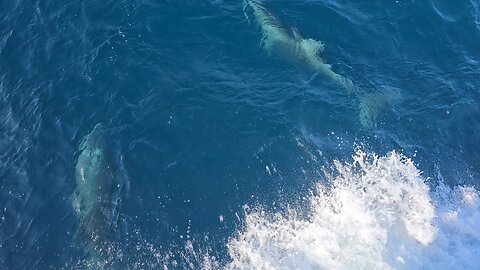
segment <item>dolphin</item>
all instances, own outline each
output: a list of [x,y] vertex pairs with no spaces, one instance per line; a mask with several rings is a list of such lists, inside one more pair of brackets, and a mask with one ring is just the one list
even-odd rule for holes
[[101,124],[97,124],[91,132],[85,137],[80,145],[80,153],[78,157],[75,169],[76,187],[73,196],[73,205],[75,212],[79,219],[79,223],[75,237],[78,243],[84,247],[95,264],[101,268],[109,261],[108,257],[118,224],[122,195],[127,184],[125,175],[121,173],[118,167],[112,159],[106,148],[105,139],[105,130]]
[[356,88],[352,80],[342,76],[332,70],[331,65],[324,62],[320,55],[324,48],[324,43],[310,38],[303,38],[296,29],[292,29],[290,32],[283,28],[279,20],[262,5],[262,1],[256,0],[246,0],[246,2],[252,9],[256,20],[262,31],[263,37],[262,43],[269,54],[276,50],[280,51],[288,58],[296,62],[302,63],[311,69],[324,75],[329,78],[334,82],[344,88],[349,92],[355,92]]
[[262,42],[264,48],[270,56],[274,51],[279,52],[288,59],[301,64],[318,73],[322,74],[336,84],[346,90],[347,94],[353,94],[359,101],[359,113],[360,123],[364,126],[374,126],[378,114],[392,99],[395,95],[378,91],[367,93],[358,88],[351,79],[345,77],[333,71],[331,65],[324,62],[320,55],[324,50],[324,43],[311,38],[303,38],[295,28],[288,31],[282,25],[278,19],[264,7],[261,0],[245,0],[247,4],[252,10],[257,23],[261,29],[263,37]]

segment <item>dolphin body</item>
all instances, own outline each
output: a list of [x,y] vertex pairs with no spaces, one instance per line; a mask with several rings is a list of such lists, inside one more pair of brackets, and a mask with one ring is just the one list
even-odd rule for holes
[[256,20],[262,31],[263,37],[262,43],[268,54],[272,54],[275,50],[283,54],[283,55],[294,62],[300,63],[314,71],[322,74],[337,85],[345,89],[347,93],[355,95],[359,101],[359,113],[360,123],[364,126],[371,126],[375,125],[376,118],[379,113],[393,98],[397,96],[394,91],[364,93],[358,88],[355,85],[351,79],[344,77],[332,70],[331,65],[324,62],[320,55],[324,48],[324,43],[310,38],[302,38],[298,31],[294,29],[287,31],[281,24],[278,19],[263,6],[261,0],[246,0],[247,5],[252,9]]
[[80,220],[75,238],[88,252],[90,257],[95,265],[102,269],[111,259],[108,258],[112,242],[115,238],[115,234],[118,223],[123,190],[125,189],[126,179],[123,174],[117,172],[116,166],[106,150],[104,139],[104,128],[98,123],[89,135],[85,136],[80,146],[80,154],[77,161],[75,171],[76,183],[76,187],[73,198],[73,205],[76,214]]
[[323,74],[334,82],[351,92],[355,92],[355,86],[351,80],[340,75],[332,70],[330,65],[324,62],[320,55],[324,48],[324,43],[310,38],[302,38],[300,34],[294,29],[291,30],[291,34],[283,27],[276,17],[271,14],[261,3],[259,0],[246,0],[247,4],[252,8],[255,18],[263,33],[263,43],[265,48],[270,55],[276,49],[284,53],[289,58],[307,66],[315,71]]

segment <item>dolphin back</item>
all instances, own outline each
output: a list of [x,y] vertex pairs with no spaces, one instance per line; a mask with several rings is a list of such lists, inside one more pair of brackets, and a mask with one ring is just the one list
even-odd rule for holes
[[125,174],[121,173],[120,166],[114,159],[108,148],[106,141],[105,130],[102,125],[98,124],[83,140],[80,146],[80,153],[78,157],[75,170],[76,186],[73,196],[72,203],[76,214],[79,220],[79,224],[75,236],[75,243],[85,248],[89,252],[91,258],[104,260],[111,244],[115,239],[118,223],[122,197],[126,182]]
[[262,30],[263,38],[262,40],[263,46],[270,55],[275,50],[279,52],[286,58],[302,65],[315,72],[319,72],[340,86],[346,89],[348,93],[353,93],[357,90],[352,80],[342,76],[332,70],[331,65],[324,62],[320,55],[324,48],[324,43],[320,41],[310,38],[303,38],[296,29],[286,30],[281,24],[278,19],[263,6],[263,1],[257,0],[247,0],[246,2],[252,10],[258,24]]

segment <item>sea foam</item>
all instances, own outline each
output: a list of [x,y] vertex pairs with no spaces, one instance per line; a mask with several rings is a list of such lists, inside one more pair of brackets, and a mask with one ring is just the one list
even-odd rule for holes
[[393,151],[382,157],[358,151],[353,157],[353,163],[342,163],[335,160],[333,172],[326,173],[327,184],[317,184],[309,197],[306,216],[305,209],[291,209],[283,213],[268,213],[259,209],[247,212],[243,228],[228,241],[228,252],[232,260],[220,268],[233,269],[474,269],[479,267],[478,260],[480,253],[480,221],[478,192],[472,187],[458,187],[450,188],[442,184],[431,190],[412,161]]
[[[444,184],[443,179],[425,179],[412,160],[394,151],[382,157],[357,151],[351,162],[334,161],[332,168],[324,171],[326,180],[319,181],[304,201],[299,199],[299,204],[282,212],[270,212],[258,207],[246,207],[242,227],[226,242],[227,258],[214,257],[207,237],[203,239],[186,240],[184,249],[166,250],[156,244],[144,240],[134,243],[134,250],[129,251],[112,247],[110,261],[119,262],[128,269],[307,269],[479,269],[478,259],[480,255],[480,200],[478,191],[472,187],[459,186],[453,187]],[[82,269],[97,269],[88,260],[76,265]],[[425,181],[436,183],[433,189]],[[140,237],[141,231],[134,234]]]

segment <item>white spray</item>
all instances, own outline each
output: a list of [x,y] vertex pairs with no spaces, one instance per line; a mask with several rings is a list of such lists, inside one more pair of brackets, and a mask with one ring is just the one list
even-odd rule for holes
[[266,213],[260,209],[247,213],[244,229],[229,241],[228,248],[231,260],[224,268],[229,269],[478,269],[478,258],[480,254],[480,202],[476,189],[465,187],[450,188],[442,187],[432,193],[411,160],[393,152],[384,157],[368,155],[360,151],[355,155],[353,164],[335,163],[335,176],[326,174],[331,184],[327,186],[319,184],[310,196],[307,216],[299,214],[298,210],[291,210],[281,214]]

